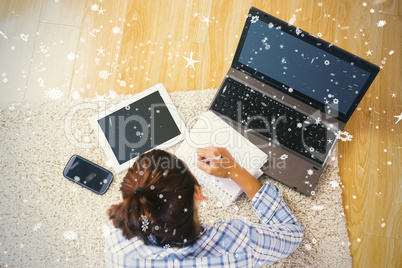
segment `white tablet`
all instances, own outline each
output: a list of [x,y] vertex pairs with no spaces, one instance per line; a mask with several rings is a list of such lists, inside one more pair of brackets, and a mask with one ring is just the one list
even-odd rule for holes
[[184,139],[187,132],[185,125],[162,83],[160,83],[152,87],[133,96],[113,107],[112,111],[108,110],[99,113],[89,118],[90,123],[97,135],[100,145],[104,150],[113,167],[114,171],[118,173],[132,166],[137,156],[152,149],[165,149],[176,144]]

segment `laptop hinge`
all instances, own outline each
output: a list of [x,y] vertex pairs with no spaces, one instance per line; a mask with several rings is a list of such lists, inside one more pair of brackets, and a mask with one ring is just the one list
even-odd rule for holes
[[256,78],[256,76],[255,76],[257,72],[256,70],[254,73],[252,73],[246,70],[242,69],[240,71],[245,74],[254,78]]

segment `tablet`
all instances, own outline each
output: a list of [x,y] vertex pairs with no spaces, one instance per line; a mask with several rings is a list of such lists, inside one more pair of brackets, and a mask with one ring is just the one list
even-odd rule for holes
[[184,139],[187,132],[185,125],[162,83],[158,84],[127,99],[115,106],[110,110],[103,111],[89,118],[90,123],[98,138],[99,144],[104,150],[115,172],[118,173],[132,166],[137,156],[153,149],[165,149],[176,144]]

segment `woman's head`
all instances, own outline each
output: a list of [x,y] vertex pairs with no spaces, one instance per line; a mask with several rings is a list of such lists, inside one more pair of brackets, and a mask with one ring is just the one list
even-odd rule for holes
[[169,244],[172,245],[182,245],[195,239],[199,235],[195,216],[198,217],[194,200],[194,194],[199,185],[197,181],[187,167],[181,160],[170,154],[162,150],[154,150],[147,153],[140,155],[133,165],[128,171],[123,181],[120,189],[124,200],[119,204],[111,206],[107,212],[115,227],[121,229],[126,238],[138,237],[147,244],[154,243],[161,245]]

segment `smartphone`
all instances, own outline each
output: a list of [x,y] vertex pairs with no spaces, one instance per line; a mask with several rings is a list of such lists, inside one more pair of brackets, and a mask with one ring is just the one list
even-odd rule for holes
[[67,164],[63,172],[64,177],[100,195],[105,193],[109,187],[113,179],[113,174],[109,171],[98,165],[78,155],[73,155]]

